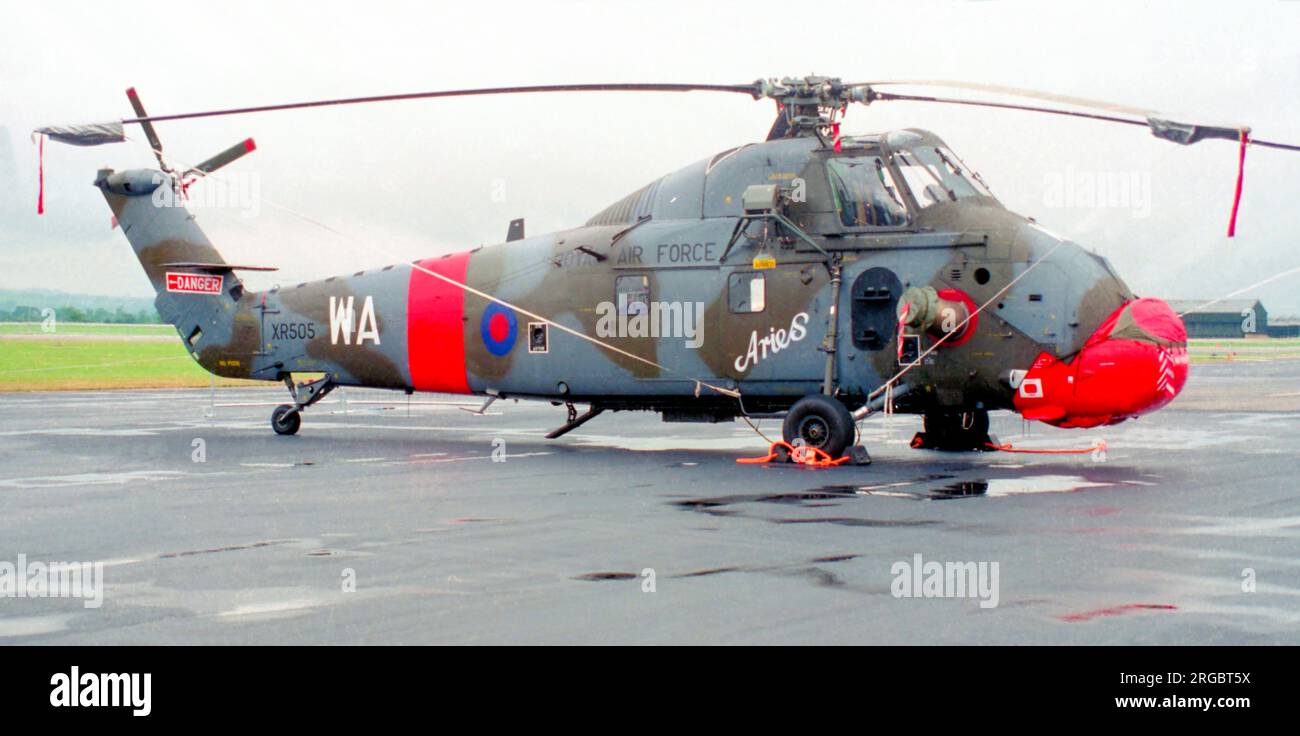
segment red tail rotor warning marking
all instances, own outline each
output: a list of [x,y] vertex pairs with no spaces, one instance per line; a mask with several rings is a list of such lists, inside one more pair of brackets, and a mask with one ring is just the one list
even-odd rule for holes
[[[408,292],[408,362],[412,385],[416,390],[455,393],[470,393],[465,362],[464,331],[464,290],[417,269],[412,269]],[[465,283],[470,257],[469,251],[445,257],[420,261],[419,267],[439,274],[461,284]]]

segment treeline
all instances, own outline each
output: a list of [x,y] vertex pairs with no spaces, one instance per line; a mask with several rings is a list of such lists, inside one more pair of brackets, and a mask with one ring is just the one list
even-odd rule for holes
[[[83,308],[72,306],[54,308],[56,320],[60,322],[77,323],[140,324],[159,324],[161,320],[156,310],[139,310],[132,313],[121,307],[111,310],[104,308]],[[42,308],[27,306],[17,306],[9,309],[0,308],[0,322],[42,322],[45,317]]]

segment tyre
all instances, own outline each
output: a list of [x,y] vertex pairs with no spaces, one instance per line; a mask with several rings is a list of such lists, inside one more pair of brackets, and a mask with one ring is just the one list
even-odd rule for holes
[[295,435],[299,429],[301,424],[301,413],[290,405],[280,405],[272,412],[271,425],[277,435]]
[[839,400],[819,394],[813,394],[804,397],[795,403],[786,415],[783,425],[784,441],[793,445],[800,443],[823,451],[833,458],[839,458],[853,441],[855,426],[851,413]]

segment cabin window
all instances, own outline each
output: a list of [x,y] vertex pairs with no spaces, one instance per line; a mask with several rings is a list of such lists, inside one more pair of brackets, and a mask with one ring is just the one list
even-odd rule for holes
[[765,279],[764,274],[756,272],[741,272],[730,274],[728,280],[728,301],[730,313],[757,313],[765,310]]
[[878,156],[843,156],[830,159],[826,164],[834,201],[842,224],[846,227],[898,227],[908,224],[908,215],[899,190],[891,172]]
[[650,295],[649,277],[645,275],[625,275],[616,277],[616,288],[615,301],[619,315],[648,314],[649,309]]

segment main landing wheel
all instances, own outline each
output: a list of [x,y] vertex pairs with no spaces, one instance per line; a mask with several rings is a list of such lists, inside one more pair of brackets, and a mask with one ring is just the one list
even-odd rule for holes
[[785,442],[794,445],[797,440],[807,446],[822,450],[833,458],[838,458],[853,441],[855,425],[851,414],[844,404],[836,399],[818,394],[813,394],[804,397],[795,403],[786,415],[783,425],[783,435]]
[[290,405],[280,405],[273,412],[271,418],[271,426],[277,435],[295,435],[301,426],[301,413]]

